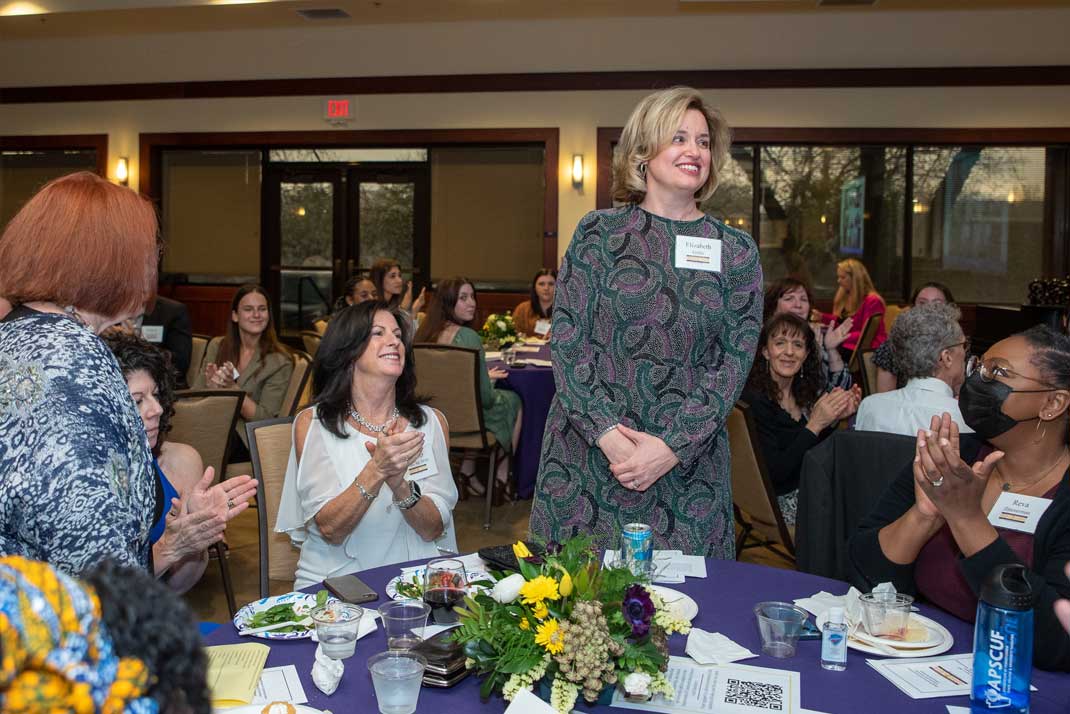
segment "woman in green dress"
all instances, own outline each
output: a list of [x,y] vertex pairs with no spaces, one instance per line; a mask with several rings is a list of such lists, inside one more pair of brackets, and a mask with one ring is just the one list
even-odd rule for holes
[[734,529],[726,420],[746,380],[756,348],[762,317],[762,276],[758,250],[751,237],[704,214],[696,205],[712,195],[730,143],[727,125],[695,90],[678,87],[653,94],[640,102],[623,131],[614,161],[614,198],[628,205],[589,213],[580,222],[565,255],[558,281],[551,341],[556,390],[547,421],[531,522],[534,536],[559,541],[578,534],[592,535],[600,547],[617,548],[622,525],[638,521],[652,526],[655,546],[718,558],[734,557]]
[[[485,355],[480,337],[469,325],[476,316],[476,291],[471,281],[461,276],[440,281],[428,310],[417,331],[414,342],[419,343],[436,343],[470,348],[479,350],[480,374],[480,388],[485,427],[491,432],[506,451],[514,453],[519,438],[521,423],[521,399],[515,392],[494,388],[492,380],[505,378],[508,374],[503,369],[486,369]],[[478,495],[481,487],[466,468],[474,469],[474,464],[466,460],[461,469],[468,488]],[[496,478],[503,485],[507,480],[506,465],[503,459]]]

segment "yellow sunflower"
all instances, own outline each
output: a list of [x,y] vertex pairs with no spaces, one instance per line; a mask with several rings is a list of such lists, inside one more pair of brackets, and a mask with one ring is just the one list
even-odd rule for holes
[[560,630],[556,619],[551,619],[538,625],[536,631],[535,642],[545,648],[550,654],[554,655],[560,653],[564,647],[563,634]]
[[548,606],[543,602],[538,602],[533,608],[533,613],[536,618],[540,620],[545,620],[549,613]]
[[524,583],[520,589],[520,595],[523,603],[531,605],[542,602],[544,600],[558,600],[560,596],[558,589],[558,584],[556,580],[547,576],[540,575]]

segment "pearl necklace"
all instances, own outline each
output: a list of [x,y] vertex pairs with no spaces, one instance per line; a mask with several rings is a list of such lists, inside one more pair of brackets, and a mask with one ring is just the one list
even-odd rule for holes
[[376,425],[369,422],[356,410],[354,406],[350,405],[349,410],[349,416],[363,428],[373,433],[379,434],[384,432],[400,415],[399,410],[394,406],[390,416],[386,422],[381,425]]

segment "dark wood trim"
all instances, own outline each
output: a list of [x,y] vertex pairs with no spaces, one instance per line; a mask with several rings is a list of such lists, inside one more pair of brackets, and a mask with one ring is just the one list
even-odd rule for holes
[[1070,67],[1063,65],[1021,66],[891,68],[692,70],[428,75],[167,82],[0,88],[0,104],[21,104],[25,103],[298,96],[337,94],[361,95],[431,93],[583,91],[592,90],[652,90],[681,84],[706,89],[765,89],[842,87],[1059,86],[1070,84]]
[[0,150],[55,150],[60,149],[73,150],[78,149],[82,150],[91,149],[96,151],[97,163],[96,172],[103,177],[107,177],[108,147],[108,134],[80,134],[78,135],[48,135],[0,136]]
[[1070,276],[1070,147],[1048,148],[1046,155],[1045,186],[1046,196],[1042,234],[1045,238],[1044,249],[1044,261],[1046,277]]
[[622,127],[598,127],[597,132],[596,147],[596,208],[600,209],[612,206],[612,165],[613,149],[621,134]]
[[161,158],[163,149],[230,148],[266,149],[311,146],[343,147],[434,146],[520,144],[541,144],[544,148],[544,180],[543,267],[556,269],[558,261],[558,220],[559,128],[546,128],[365,130],[341,131],[217,132],[213,133],[140,133],[139,165],[141,191],[158,203],[162,197]]

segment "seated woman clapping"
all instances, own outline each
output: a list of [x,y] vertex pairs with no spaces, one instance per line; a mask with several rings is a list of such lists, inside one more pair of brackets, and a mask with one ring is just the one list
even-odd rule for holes
[[837,388],[824,393],[825,382],[814,332],[804,320],[792,313],[783,312],[775,315],[766,322],[759,337],[759,349],[741,397],[750,407],[756,423],[761,448],[785,521],[790,525],[795,523],[800,472],[803,458],[808,450],[832,434],[838,422],[854,413],[859,403],[859,389],[849,391]]
[[[963,620],[974,621],[980,585],[995,566],[1012,562],[1026,565],[1035,600],[1034,665],[1044,669],[1070,671],[1070,636],[1060,627],[1053,609],[1056,600],[1070,596],[1070,586],[1064,573],[1070,551],[1070,453],[1067,442],[1070,405],[1070,338],[1041,325],[993,344],[981,360],[971,359],[959,397],[963,420],[987,445],[968,435],[961,436],[949,413],[933,417],[927,430],[918,430],[915,459],[890,486],[850,540],[848,551],[850,579],[862,591],[889,580],[901,591],[917,594]],[[999,499],[1008,493],[1042,514],[1033,526],[993,517]]]
[[201,578],[207,563],[207,548],[222,539],[227,522],[245,510],[256,493],[257,482],[245,474],[212,486],[214,468],[205,469],[200,454],[190,445],[166,440],[174,413],[174,375],[169,354],[158,347],[133,335],[114,330],[105,334],[104,340],[116,358],[141,417],[153,456],[153,465],[164,496],[163,513],[150,532],[155,575],[165,579],[171,588],[179,592],[186,592]]
[[298,414],[275,530],[287,534],[300,550],[295,587],[306,587],[334,575],[436,555],[440,549],[457,550],[452,514],[458,498],[448,459],[448,425],[441,413],[417,401],[411,337],[403,330],[404,312],[377,302],[367,302],[344,309],[330,323],[313,363],[315,405]]

